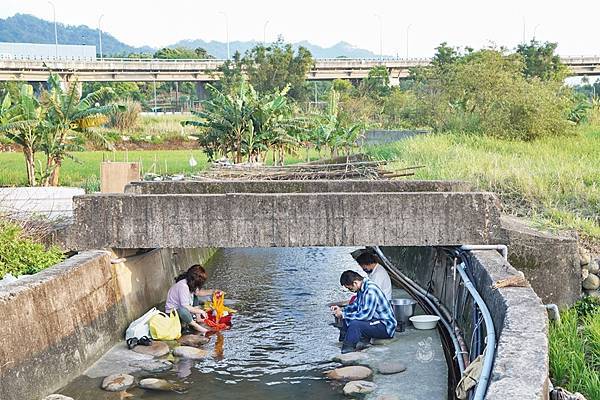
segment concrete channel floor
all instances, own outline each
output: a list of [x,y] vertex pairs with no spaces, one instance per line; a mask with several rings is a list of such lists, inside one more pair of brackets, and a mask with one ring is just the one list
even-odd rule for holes
[[[447,366],[438,330],[417,330],[410,323],[404,332],[397,332],[394,339],[376,342],[363,352],[369,357],[359,364],[397,362],[401,363],[406,367],[406,371],[390,375],[375,374],[372,380],[377,386],[376,390],[366,396],[364,400],[424,400],[447,400]],[[88,378],[99,378],[115,373],[134,373],[139,372],[140,368],[132,367],[131,363],[135,361],[150,362],[154,357],[129,351],[124,343],[118,343],[97,362],[86,371],[84,375]],[[393,291],[393,298],[411,298],[404,290],[396,288]],[[415,311],[415,315],[424,314],[418,305]],[[110,395],[105,392],[100,395]]]
[[[394,338],[381,344],[376,341],[374,345],[363,351],[369,358],[374,360],[378,363],[395,362],[400,362],[406,367],[406,371],[397,374],[387,375],[375,374],[372,381],[377,385],[377,389],[365,397],[366,400],[384,399],[413,400],[447,400],[447,390],[448,374],[446,361],[440,337],[437,329],[427,330],[416,330],[410,322],[404,332],[397,332]],[[396,288],[393,291],[393,298],[411,298],[404,290]],[[423,310],[417,305],[415,315],[423,314]]]

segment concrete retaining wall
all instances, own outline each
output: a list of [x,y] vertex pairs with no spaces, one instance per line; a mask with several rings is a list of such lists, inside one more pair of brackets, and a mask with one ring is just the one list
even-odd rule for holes
[[2,328],[0,336],[0,400],[38,399],[58,389],[83,372],[117,341],[122,340],[124,332],[129,323],[153,306],[163,301],[176,273],[194,263],[206,261],[214,252],[210,250],[159,249],[136,256],[128,256],[126,262],[112,265],[110,259],[128,254],[113,254],[102,251],[90,251],[76,255],[62,263],[34,275],[4,286],[0,286],[0,314],[2,318]]
[[[490,285],[494,282],[514,275],[518,272],[495,251],[476,251],[471,253],[471,272],[474,283],[492,314],[498,345],[490,385],[486,396],[487,400],[517,399],[522,400],[547,400],[549,379],[548,352],[548,324],[546,311],[539,298],[530,287],[509,287],[493,290]],[[453,280],[452,265],[442,252],[430,247],[414,247],[410,248],[386,247],[383,250],[387,257],[405,273],[424,287],[430,286],[431,290],[449,309],[453,310]],[[464,333],[471,330],[470,302],[466,302],[466,307],[460,307],[457,311],[457,321]],[[465,340],[470,344],[471,337],[466,333]],[[460,296],[460,285],[455,292]]]
[[501,221],[501,235],[497,242],[509,245],[509,262],[524,273],[538,296],[546,303],[554,303],[560,306],[569,306],[576,302],[581,296],[581,272],[576,238],[539,231],[527,225],[525,221],[515,218],[502,216]]
[[238,193],[351,193],[409,192],[468,192],[473,190],[472,185],[466,182],[458,181],[425,181],[399,180],[395,181],[387,180],[306,180],[272,181],[227,180],[211,182],[194,181],[154,182],[149,181],[133,182],[125,187],[125,193],[138,194],[215,194]]

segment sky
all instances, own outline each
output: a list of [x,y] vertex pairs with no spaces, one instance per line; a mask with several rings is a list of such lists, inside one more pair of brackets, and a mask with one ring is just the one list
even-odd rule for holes
[[[558,53],[562,55],[600,55],[600,43],[595,27],[600,13],[600,1],[585,1],[574,3],[564,1],[514,0],[491,1],[483,0],[421,0],[415,1],[349,0],[255,1],[131,0],[52,0],[55,6],[57,22],[73,25],[83,24],[97,29],[101,15],[101,28],[127,44],[135,46],[148,45],[154,47],[169,45],[183,39],[199,39],[226,42],[228,32],[230,41],[243,40],[273,41],[281,34],[286,41],[295,42],[305,40],[324,47],[343,41],[379,54],[382,49],[384,54],[411,58],[432,56],[437,45],[444,41],[452,46],[480,48],[495,45],[513,48],[525,38],[559,43]],[[47,0],[0,0],[0,19],[19,13],[26,13],[48,20],[53,20],[53,7]]]

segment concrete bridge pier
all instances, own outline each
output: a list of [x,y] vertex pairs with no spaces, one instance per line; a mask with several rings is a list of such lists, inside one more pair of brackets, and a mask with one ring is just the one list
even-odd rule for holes
[[200,81],[196,82],[196,94],[198,99],[201,100],[205,100],[208,98],[208,94],[206,90],[206,82],[205,82]]
[[66,92],[67,92],[71,89],[72,85],[76,85],[76,90],[78,94],[79,98],[80,96],[81,98],[83,87],[82,88],[83,82],[79,81],[76,76],[72,74],[66,74],[62,75],[59,75],[61,82],[60,84],[62,89]]

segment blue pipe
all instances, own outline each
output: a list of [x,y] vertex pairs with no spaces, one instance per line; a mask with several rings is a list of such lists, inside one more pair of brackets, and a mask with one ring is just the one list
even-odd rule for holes
[[495,330],[491,315],[487,306],[470,279],[466,271],[464,262],[462,262],[456,266],[460,274],[467,289],[476,302],[483,316],[486,327],[487,351],[485,353],[481,375],[480,376],[475,391],[474,400],[483,400],[485,396],[489,382],[495,354],[496,343]]

